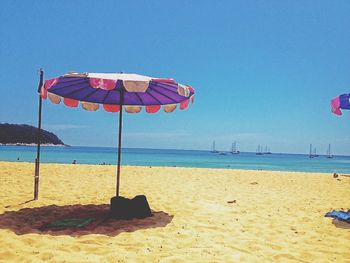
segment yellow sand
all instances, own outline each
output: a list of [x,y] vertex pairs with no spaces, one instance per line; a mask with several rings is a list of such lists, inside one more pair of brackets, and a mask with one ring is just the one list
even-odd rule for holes
[[115,166],[42,164],[41,168],[40,187],[40,196],[38,201],[32,201],[34,164],[25,163],[12,163],[0,162],[0,262],[7,262],[350,262],[350,225],[324,217],[325,213],[334,209],[350,209],[350,177],[340,176],[337,180],[330,174],[232,170],[188,168],[122,167],[121,196],[132,197],[139,194],[145,194],[155,215],[144,220],[118,221],[100,221],[86,230],[67,230],[42,232],[39,228],[44,224],[58,219],[75,217],[77,211],[96,214],[107,212],[109,200],[115,193]]

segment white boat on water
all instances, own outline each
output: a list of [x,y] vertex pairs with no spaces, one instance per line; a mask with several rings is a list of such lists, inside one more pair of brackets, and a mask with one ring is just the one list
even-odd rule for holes
[[269,149],[266,145],[265,148],[264,154],[271,154],[270,147]]
[[237,144],[235,140],[233,144],[232,142],[231,153],[232,154],[238,154],[241,152],[237,150]]
[[334,156],[331,151],[331,144],[329,144],[328,147],[326,154],[326,157],[329,158],[334,158]]
[[215,139],[213,142],[211,153],[218,153],[218,152],[215,148]]
[[312,144],[310,144],[309,157],[309,158],[313,158],[314,156],[312,152]]
[[263,155],[262,148],[260,144],[259,144],[256,151],[256,155]]

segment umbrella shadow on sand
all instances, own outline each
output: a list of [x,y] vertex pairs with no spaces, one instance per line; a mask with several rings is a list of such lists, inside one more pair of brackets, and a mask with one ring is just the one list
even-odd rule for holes
[[[95,205],[78,205],[58,206],[54,205],[32,208],[26,208],[15,211],[9,211],[0,215],[0,229],[8,229],[19,235],[34,233],[40,234],[59,235],[82,236],[92,234],[98,234],[110,236],[115,236],[123,232],[133,232],[142,229],[165,227],[172,221],[173,216],[170,215],[162,211],[152,211],[153,216],[142,219],[122,220],[117,220],[108,218],[109,206],[108,204]],[[47,229],[43,226],[57,220],[70,219],[68,218],[83,219],[89,218],[93,221],[86,226],[81,228],[76,228],[70,227],[58,229]]]

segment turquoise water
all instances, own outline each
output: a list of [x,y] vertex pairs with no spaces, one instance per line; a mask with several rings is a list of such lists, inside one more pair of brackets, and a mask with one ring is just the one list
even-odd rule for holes
[[[244,169],[257,170],[294,171],[337,173],[345,173],[350,174],[350,156],[335,156],[332,160],[323,156],[316,158],[309,159],[307,155],[297,154],[275,154],[258,156],[254,153],[243,153],[236,155],[228,154],[226,155],[214,154],[208,151],[186,150],[135,149],[122,149],[122,165],[162,166],[192,167],[209,168]],[[47,163],[71,163],[75,159],[77,163],[90,164],[98,164],[102,163],[111,164],[116,164],[117,156],[117,151],[115,148],[101,147],[42,147],[41,156],[41,161]],[[20,146],[0,146],[0,161],[16,161],[19,157],[19,161],[30,162],[34,162],[36,155],[36,147]]]

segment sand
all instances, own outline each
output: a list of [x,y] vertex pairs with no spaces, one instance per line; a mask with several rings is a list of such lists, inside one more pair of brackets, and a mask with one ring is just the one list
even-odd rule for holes
[[[108,210],[109,198],[115,195],[115,166],[42,164],[41,169],[39,200],[32,202],[34,164],[0,162],[0,262],[350,262],[350,228],[348,224],[324,217],[325,213],[334,209],[350,209],[350,177],[335,178],[330,174],[187,168],[134,167],[122,166],[121,196],[132,197],[139,194],[145,194],[154,213],[153,217],[144,219],[122,220],[107,220],[104,216]],[[85,229],[42,230],[42,226],[57,219],[75,217],[91,218],[95,216],[95,221]]]

